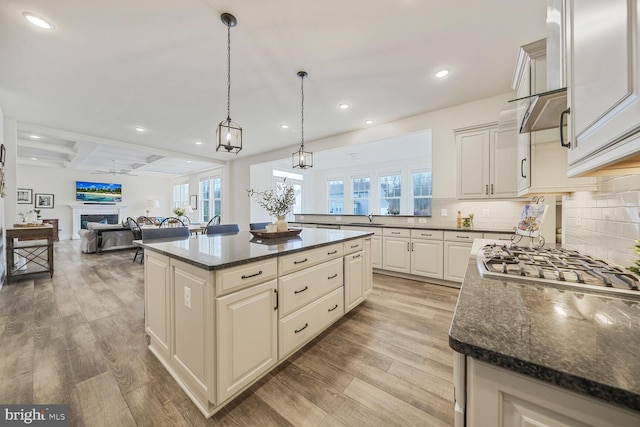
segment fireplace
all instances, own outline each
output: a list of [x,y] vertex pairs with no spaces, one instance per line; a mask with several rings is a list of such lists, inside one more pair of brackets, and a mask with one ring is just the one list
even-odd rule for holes
[[117,224],[119,221],[118,214],[80,214],[81,229],[87,229],[87,223],[92,222],[102,223],[107,224]]
[[[100,204],[96,205],[75,204],[69,206],[72,210],[72,230],[71,239],[79,239],[78,233],[81,228],[86,228],[86,222],[100,222],[106,218],[108,224],[116,224],[127,218],[127,207],[119,204],[113,205]],[[89,220],[85,218],[89,216]]]

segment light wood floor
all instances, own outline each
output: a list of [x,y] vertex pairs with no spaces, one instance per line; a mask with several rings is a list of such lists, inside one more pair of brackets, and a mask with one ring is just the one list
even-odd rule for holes
[[0,404],[69,404],[72,426],[289,426],[453,426],[452,350],[448,347],[447,334],[458,291],[450,288],[374,274],[374,291],[367,300],[210,419],[206,420],[147,348],[143,324],[143,265],[132,263],[133,251],[120,251],[97,255],[81,254],[78,241],[62,241],[55,244],[55,274],[5,285],[0,294]]

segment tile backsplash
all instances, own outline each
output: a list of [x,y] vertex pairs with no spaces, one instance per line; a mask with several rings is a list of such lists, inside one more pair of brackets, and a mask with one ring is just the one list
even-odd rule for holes
[[598,192],[578,193],[563,198],[563,238],[564,246],[578,250],[624,267],[632,266],[632,260],[637,257],[633,251],[636,240],[640,237],[640,175],[631,175],[618,177],[599,177]]

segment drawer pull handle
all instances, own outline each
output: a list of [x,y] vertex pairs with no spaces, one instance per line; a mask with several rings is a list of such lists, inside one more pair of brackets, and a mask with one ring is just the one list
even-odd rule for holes
[[308,290],[308,286],[306,286],[302,289],[300,290],[296,290],[295,289],[294,294],[298,294],[303,292],[307,290]]
[[360,257],[361,255],[362,254],[357,254],[353,256],[352,255],[352,259],[355,259]]
[[353,248],[351,249],[359,247],[359,244],[355,244],[357,245],[351,245],[350,248]]
[[274,309],[274,311],[277,311],[279,307],[278,292],[277,288],[276,290],[275,288],[274,291],[276,302]]
[[308,259],[306,258],[300,261],[294,261],[294,265],[300,264],[308,261]]
[[391,234],[397,234],[398,235],[402,233],[398,232],[392,231]]
[[462,236],[456,235],[456,238],[462,238],[467,239],[470,237],[468,236]]
[[261,269],[260,271],[254,274],[248,275],[243,275],[242,274],[241,279],[246,279],[258,276],[262,274],[263,272]]
[[332,308],[328,309],[328,313],[329,312],[333,311],[338,308],[338,304],[334,304],[336,305]]
[[302,331],[308,327],[308,323],[304,323],[306,324],[301,328],[297,330],[294,331],[295,334],[296,332],[296,334]]
[[337,253],[339,251],[335,250],[331,252],[327,252],[327,255],[332,255]]
[[421,233],[422,236],[431,237],[432,235],[433,234],[429,234]]
[[328,280],[334,279],[334,278],[338,277],[338,274],[336,273],[332,276],[328,277]]

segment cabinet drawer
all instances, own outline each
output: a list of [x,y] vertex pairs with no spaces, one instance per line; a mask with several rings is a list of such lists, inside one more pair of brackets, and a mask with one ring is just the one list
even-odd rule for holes
[[484,233],[483,236],[484,239],[489,239],[505,241],[511,241],[514,234],[512,233]]
[[343,254],[345,255],[363,250],[363,239],[353,239],[355,240],[350,240],[343,243]]
[[411,229],[411,238],[414,239],[442,240],[443,240],[444,236],[444,232],[441,230],[425,230]]
[[444,234],[444,240],[447,241],[470,242],[473,242],[474,239],[483,237],[483,233],[479,232],[455,231],[446,231]]
[[278,287],[280,302],[280,318],[284,317],[308,303],[325,294],[343,285],[343,259],[339,258],[285,276],[278,279]]
[[324,246],[320,248],[283,256],[278,258],[278,264],[279,274],[282,275],[297,271],[333,259],[338,258],[343,256],[343,243],[338,243],[332,245]]
[[396,237],[410,237],[411,235],[411,231],[410,229],[388,228],[384,228],[383,231],[383,236]]
[[281,361],[286,356],[306,343],[332,323],[344,315],[344,297],[343,288],[341,287],[279,321],[279,357]]
[[217,271],[216,274],[216,295],[219,296],[227,293],[245,288],[249,286],[270,280],[276,277],[277,273],[277,262],[275,258],[268,260],[246,264]]

